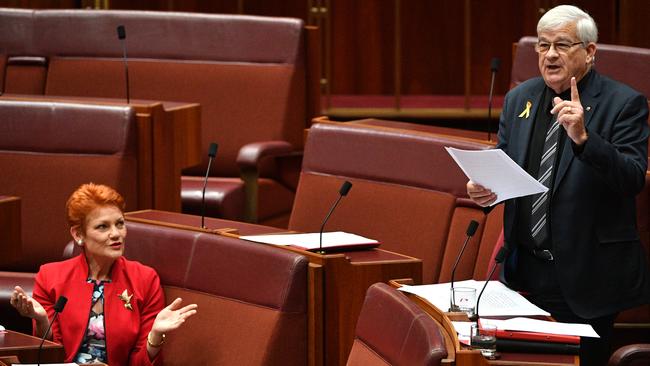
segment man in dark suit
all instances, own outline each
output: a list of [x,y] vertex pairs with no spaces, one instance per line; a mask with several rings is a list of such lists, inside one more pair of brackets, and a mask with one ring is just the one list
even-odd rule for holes
[[[548,192],[506,201],[504,219],[505,244],[511,251],[504,270],[504,278],[508,285],[526,293],[530,300],[549,312],[559,321],[591,324],[601,338],[584,338],[581,342],[581,365],[605,365],[609,354],[609,341],[615,317],[621,310],[650,302],[650,274],[636,228],[635,196],[643,189],[647,167],[648,119],[647,98],[622,84],[601,75],[593,68],[596,51],[597,29],[593,19],[577,7],[562,5],[548,11],[540,20],[537,27],[540,77],[526,81],[509,92],[506,96],[500,120],[498,146],[531,175],[549,188]],[[471,181],[467,185],[468,195],[481,206],[489,206],[497,197],[488,188]]]

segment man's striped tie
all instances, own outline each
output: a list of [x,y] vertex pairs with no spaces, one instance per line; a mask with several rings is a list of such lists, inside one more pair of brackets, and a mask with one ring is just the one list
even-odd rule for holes
[[555,160],[557,153],[559,137],[559,131],[560,125],[555,118],[554,118],[547,132],[538,173],[538,181],[550,189],[547,192],[539,194],[533,196],[532,200],[531,215],[531,234],[535,242],[539,246],[548,238],[548,226],[547,222],[548,200],[552,187],[554,171]]

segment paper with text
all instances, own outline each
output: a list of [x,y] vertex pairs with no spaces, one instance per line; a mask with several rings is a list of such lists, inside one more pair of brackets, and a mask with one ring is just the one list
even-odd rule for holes
[[[319,249],[320,233],[304,233],[302,234],[275,234],[263,235],[241,236],[238,238],[245,240],[276,245],[293,245],[308,249]],[[338,231],[340,232],[324,232],[322,238],[323,248],[331,248],[341,246],[360,244],[371,244],[378,243],[378,241],[354,234]]]
[[599,338],[599,336],[589,324],[565,323],[535,319],[518,317],[510,319],[502,320],[480,318],[481,324],[491,324],[496,325],[498,329],[514,331],[525,331],[550,334],[568,335],[573,336],[592,337]]
[[531,176],[518,165],[506,154],[501,149],[479,150],[463,150],[454,148],[446,147],[447,151],[469,179],[489,189],[498,196],[493,204],[494,205],[508,199],[545,192],[549,189]]
[[[550,316],[550,314],[533,304],[518,293],[510,289],[498,281],[489,281],[487,286],[480,300],[479,307],[479,316]],[[413,286],[401,286],[399,290],[417,295],[425,299],[443,311],[448,311],[450,303],[450,283]],[[483,281],[467,280],[453,283],[455,287],[468,287],[475,288],[478,294],[481,290],[485,282]]]

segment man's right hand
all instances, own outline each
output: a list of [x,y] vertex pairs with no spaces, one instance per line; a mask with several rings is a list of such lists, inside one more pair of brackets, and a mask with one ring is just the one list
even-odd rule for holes
[[467,192],[469,197],[477,204],[482,207],[486,207],[492,204],[496,200],[497,196],[490,190],[470,180],[467,183]]

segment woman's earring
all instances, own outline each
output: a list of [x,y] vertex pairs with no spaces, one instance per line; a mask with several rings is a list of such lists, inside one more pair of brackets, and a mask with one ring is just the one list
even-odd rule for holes
[[76,241],[76,242],[78,246],[82,246],[83,242],[84,241],[80,239]]

